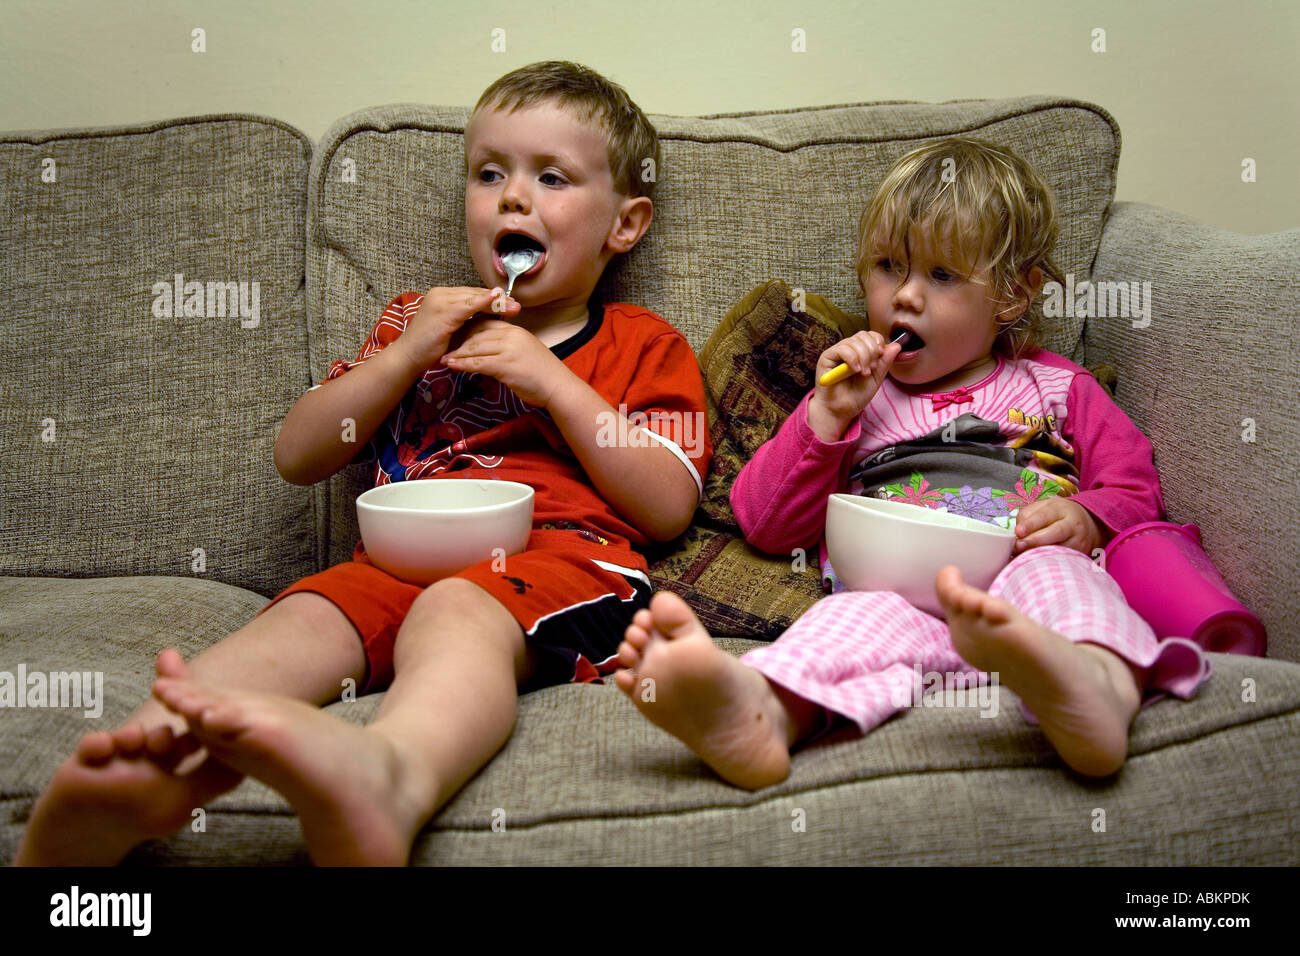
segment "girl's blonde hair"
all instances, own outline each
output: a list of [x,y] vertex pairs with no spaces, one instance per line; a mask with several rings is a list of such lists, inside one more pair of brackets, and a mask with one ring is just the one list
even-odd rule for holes
[[[1035,265],[1053,280],[1064,282],[1060,272],[1049,257],[1058,234],[1054,193],[1037,171],[1012,151],[975,138],[955,137],[929,143],[908,152],[890,169],[861,217],[856,272],[865,297],[866,276],[872,263],[882,255],[906,267],[910,276],[911,245],[925,234],[937,252],[969,281],[988,282],[993,301],[1009,310],[1025,301],[1028,305],[1018,319],[1005,321],[996,342],[1014,357],[1039,344],[1044,320],[1028,278]],[[990,270],[985,281],[975,275],[985,262]]]

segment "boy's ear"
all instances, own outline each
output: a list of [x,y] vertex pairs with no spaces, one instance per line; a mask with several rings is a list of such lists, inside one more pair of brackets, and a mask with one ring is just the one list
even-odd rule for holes
[[606,244],[613,253],[626,253],[634,247],[648,229],[653,217],[653,204],[649,197],[627,197],[622,203],[618,212],[619,217],[612,230]]

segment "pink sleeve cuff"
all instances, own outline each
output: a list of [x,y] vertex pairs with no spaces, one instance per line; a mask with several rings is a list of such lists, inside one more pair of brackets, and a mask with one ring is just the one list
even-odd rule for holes
[[807,423],[807,410],[811,392],[803,399],[772,439],[764,444],[737,477],[730,494],[732,506],[745,537],[753,546],[769,553],[786,553],[797,547],[807,547],[819,541],[824,531],[827,496],[844,488],[848,465],[861,431],[859,422],[855,420],[840,441],[829,443],[822,440]]

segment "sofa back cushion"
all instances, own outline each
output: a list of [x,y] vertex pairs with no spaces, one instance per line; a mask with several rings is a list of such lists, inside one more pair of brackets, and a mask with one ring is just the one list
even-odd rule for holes
[[[662,144],[662,167],[656,171],[655,221],[638,247],[608,269],[599,291],[606,300],[635,302],[661,314],[701,349],[724,314],[745,292],[770,279],[782,279],[859,316],[864,312],[853,269],[858,216],[888,167],[905,152],[926,140],[965,133],[1009,145],[1042,170],[1059,198],[1061,231],[1055,258],[1061,270],[1085,278],[1097,250],[1104,213],[1113,195],[1119,148],[1118,127],[1104,109],[1061,98],[1023,98],[938,104],[884,103],[701,117],[653,116]],[[463,133],[469,110],[404,104],[365,109],[335,122],[316,149],[310,183],[308,264],[313,377],[319,382],[334,359],[353,358],[382,310],[398,292],[440,285],[479,284],[465,241]],[[352,499],[369,482],[369,470],[358,467],[332,481],[329,561],[346,559],[356,538]],[[1069,319],[1049,330],[1046,346],[1078,360],[1082,319]]]
[[0,445],[6,450],[0,485],[5,514],[0,526],[0,574],[83,576],[153,574],[209,577],[269,594],[317,567],[312,492],[285,484],[274,468],[272,450],[283,415],[307,386],[304,269],[305,188],[312,143],[301,133],[278,121],[246,116],[210,116],[126,127],[3,134],[0,141],[0,315],[7,341],[0,355]]

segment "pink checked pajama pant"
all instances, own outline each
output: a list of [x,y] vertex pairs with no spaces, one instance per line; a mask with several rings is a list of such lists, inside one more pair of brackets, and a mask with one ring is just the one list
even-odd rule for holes
[[[841,592],[821,599],[774,643],[748,652],[739,659],[788,690],[854,722],[864,734],[910,704],[917,672],[945,674],[945,687],[950,687],[956,674],[966,675],[966,687],[973,688],[982,672],[965,662],[954,650],[946,622],[914,607],[894,592]],[[1146,675],[1143,707],[1169,693],[1187,700],[1210,675],[1210,665],[1199,646],[1181,636],[1158,640],[1149,626],[1128,606],[1116,582],[1082,553],[1060,546],[1046,546],[1025,551],[1003,568],[988,590],[1032,619],[1076,642],[1087,642],[1107,648]],[[1021,708],[1029,722],[1038,723],[1023,702]]]

